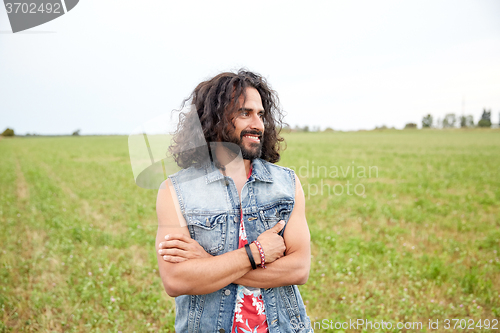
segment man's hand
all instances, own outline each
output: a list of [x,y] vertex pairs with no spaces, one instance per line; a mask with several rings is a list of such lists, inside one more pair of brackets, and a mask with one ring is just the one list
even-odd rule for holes
[[277,234],[283,229],[285,223],[284,221],[280,221],[273,227],[267,230],[257,237],[257,241],[259,241],[261,245],[264,252],[265,258],[266,263],[271,263],[280,258],[284,256],[284,252],[286,249],[283,237]]
[[165,236],[165,240],[159,244],[159,248],[158,252],[162,257],[166,261],[172,263],[177,263],[185,261],[189,259],[198,259],[202,258],[211,257],[199,244],[197,241],[183,234],[171,234]]
[[[165,236],[166,240],[160,243],[158,253],[162,256],[163,260],[172,263],[177,263],[192,259],[206,258],[211,256],[201,247],[197,241],[183,234],[172,234]],[[282,257],[286,249],[283,238],[277,234],[283,229],[285,223],[281,221],[272,228],[261,234],[257,239],[260,243],[263,249],[265,255],[266,263],[270,263]],[[260,257],[255,255],[256,262],[260,262]]]

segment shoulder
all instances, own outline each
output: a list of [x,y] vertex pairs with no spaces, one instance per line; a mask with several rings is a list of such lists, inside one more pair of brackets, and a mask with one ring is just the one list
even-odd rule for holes
[[206,171],[204,167],[198,168],[194,166],[192,166],[187,168],[179,170],[179,171],[171,175],[167,178],[174,182],[180,182],[193,179],[206,174]]
[[262,164],[271,172],[277,172],[288,173],[292,175],[296,174],[295,173],[294,170],[291,169],[286,167],[277,165],[267,161],[261,159]]
[[263,165],[269,172],[273,177],[273,178],[277,177],[281,177],[285,176],[287,178],[291,179],[294,185],[298,179],[295,173],[292,169],[282,166],[277,165],[267,161],[261,159],[260,161],[261,161]]

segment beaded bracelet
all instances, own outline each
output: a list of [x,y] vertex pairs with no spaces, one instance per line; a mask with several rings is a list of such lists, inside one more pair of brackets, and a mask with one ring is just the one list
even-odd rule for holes
[[265,257],[264,252],[260,243],[261,242],[255,241],[254,242],[258,249],[260,254],[261,262],[260,266],[263,268],[266,268],[265,263]]

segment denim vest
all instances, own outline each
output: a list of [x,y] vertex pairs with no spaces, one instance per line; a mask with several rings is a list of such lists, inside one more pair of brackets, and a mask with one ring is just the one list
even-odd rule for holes
[[[231,178],[223,175],[211,162],[201,167],[184,169],[169,177],[175,189],[182,213],[187,223],[190,234],[210,255],[219,255],[238,249],[238,234],[240,219],[240,200],[235,184]],[[252,163],[252,173],[242,190],[242,210],[248,242],[254,241],[261,233],[274,226],[281,219],[287,223],[295,203],[295,175],[291,169],[280,167],[260,159],[255,159]],[[212,293],[203,295],[183,295],[176,297],[176,315],[175,328],[177,333],[231,333],[234,315],[237,285],[231,284]],[[296,285],[273,288],[261,289],[270,333],[291,332],[312,332],[309,318],[306,313],[303,301]]]

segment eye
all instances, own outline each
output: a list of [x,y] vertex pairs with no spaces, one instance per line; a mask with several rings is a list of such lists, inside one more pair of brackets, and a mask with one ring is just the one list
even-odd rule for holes
[[265,114],[262,112],[263,113],[259,113],[259,117],[262,119],[263,119]]

